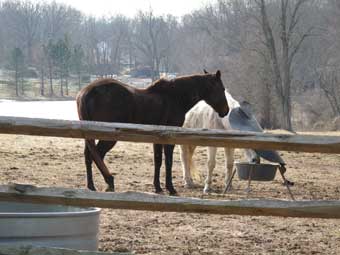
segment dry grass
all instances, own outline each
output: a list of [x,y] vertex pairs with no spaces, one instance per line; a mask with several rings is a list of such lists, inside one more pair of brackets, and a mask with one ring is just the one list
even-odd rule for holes
[[[340,254],[340,238],[339,221],[335,220],[304,219],[263,217],[224,216],[197,214],[148,212],[106,209],[102,211],[100,234],[100,251],[122,251],[131,250],[138,254],[332,254]],[[28,183],[40,186],[56,186],[84,188],[86,179],[83,158],[83,141],[72,139],[50,138],[8,135],[1,135],[0,144],[1,183],[6,184],[11,182]],[[288,164],[287,177],[297,183],[292,189],[297,199],[340,199],[340,155],[296,153],[285,152],[281,153]],[[116,191],[152,191],[153,169],[152,145],[148,144],[119,143],[108,155],[106,161],[110,169],[116,176]],[[216,193],[203,196],[202,189],[188,190],[183,187],[178,147],[176,147],[174,158],[174,183],[181,196],[221,199],[246,199],[245,189],[246,183],[235,179],[234,190],[231,194],[221,195],[223,188],[223,176],[224,160],[222,150],[218,154],[218,163],[213,182]],[[249,198],[263,198],[288,199],[288,195],[278,176],[273,182],[264,183],[254,182],[252,192]],[[200,147],[196,155],[197,165],[200,169],[205,169],[206,159],[205,149]],[[94,169],[96,185],[100,191],[106,188],[98,171]],[[241,155],[238,151],[236,158],[241,160]],[[319,135],[338,134],[332,133],[319,133]]]

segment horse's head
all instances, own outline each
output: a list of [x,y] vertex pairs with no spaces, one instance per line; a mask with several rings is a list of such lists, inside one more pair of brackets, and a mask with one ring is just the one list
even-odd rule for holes
[[206,79],[207,81],[207,88],[205,92],[205,95],[203,95],[203,100],[207,103],[218,113],[220,117],[223,117],[227,115],[229,111],[229,108],[227,100],[225,94],[225,89],[221,79],[221,72],[218,70],[215,74],[211,74],[207,73],[204,69]]
[[255,163],[259,164],[260,162],[260,158],[259,156],[254,150],[250,149],[245,149],[245,155],[247,159],[247,161],[251,163]]

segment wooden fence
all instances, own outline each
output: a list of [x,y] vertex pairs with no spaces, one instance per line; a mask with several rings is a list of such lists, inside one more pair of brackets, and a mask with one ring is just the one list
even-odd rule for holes
[[[340,136],[291,135],[242,132],[230,132],[219,130],[187,129],[175,127],[96,122],[38,119],[11,117],[0,117],[0,133],[7,134],[12,134],[95,139],[128,141],[149,143],[172,144],[190,144],[206,146],[264,149],[309,152],[332,153],[340,153]],[[102,193],[79,189],[51,188],[40,188],[29,185],[12,184],[0,186],[0,201],[14,201],[81,206],[92,206],[104,208],[142,210],[170,212],[180,212],[222,214],[230,214],[260,216],[299,217],[322,218],[340,218],[340,201],[295,201],[273,200],[213,200],[190,198],[172,197],[147,193],[130,192],[120,193]],[[103,254],[94,252],[68,251],[57,249],[49,249],[29,247],[6,247],[0,247],[0,254],[32,254],[50,252],[47,254]]]
[[[333,153],[340,153],[340,136],[290,135],[241,132],[230,132],[219,130],[189,129],[175,127],[96,122],[38,119],[10,117],[0,117],[0,133],[75,138],[94,138],[106,140],[114,140],[170,144],[192,144],[206,146],[227,146],[241,148],[271,149],[310,152]],[[18,200],[24,202],[49,203],[56,203],[83,206],[93,206],[120,209],[189,212],[227,214],[279,216],[292,217],[340,218],[340,201],[284,201],[256,200],[234,201],[220,201],[170,197],[143,193],[119,193],[107,194],[90,192],[83,190],[69,190],[53,188],[40,189],[35,187],[30,189],[26,187],[21,191],[18,185],[14,187],[10,186],[2,186],[0,190],[0,200]]]
[[307,152],[334,153],[340,153],[340,136],[291,135],[287,134],[275,134],[248,132],[239,132],[218,130],[194,129],[164,126],[145,125],[81,121],[54,120],[11,117],[0,117],[0,133],[59,137],[72,138],[90,138],[94,139],[128,141],[149,143],[172,144],[190,144],[204,146],[226,147],[264,149]]
[[340,201],[293,201],[271,200],[215,200],[192,198],[164,196],[151,193],[132,192],[114,193],[107,193],[97,192],[81,189],[53,188],[38,188],[31,185],[13,184],[11,185],[0,186],[0,200],[49,204],[59,204],[77,206],[88,206],[104,208],[170,212],[202,213],[227,215],[231,214],[255,216],[270,216],[316,218],[340,218]]

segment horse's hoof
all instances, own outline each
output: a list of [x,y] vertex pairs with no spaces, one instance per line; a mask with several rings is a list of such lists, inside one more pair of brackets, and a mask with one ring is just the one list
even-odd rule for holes
[[92,187],[88,187],[88,189],[92,191],[96,191],[96,188]]
[[287,180],[281,184],[286,186],[288,185],[289,186],[294,186],[295,183],[288,180]]
[[234,187],[230,186],[226,189],[225,189],[224,193],[228,193],[232,191],[234,189],[232,188]]
[[208,194],[212,192],[212,189],[209,187],[204,187],[203,192],[204,194]]
[[172,196],[178,196],[178,194],[176,190],[171,190],[173,191],[169,191],[169,195]]
[[107,187],[105,191],[106,192],[114,192],[115,191],[114,187]]
[[246,193],[248,194],[253,190],[249,187],[247,187],[245,190]]
[[200,187],[192,182],[192,183],[187,182],[187,183],[184,184],[184,187],[188,189],[194,189]]
[[156,194],[163,194],[164,193],[162,188],[157,188],[155,191]]
[[168,191],[169,195],[173,196],[177,195],[177,191],[175,190],[173,186],[169,186],[171,187],[166,187],[167,191]]

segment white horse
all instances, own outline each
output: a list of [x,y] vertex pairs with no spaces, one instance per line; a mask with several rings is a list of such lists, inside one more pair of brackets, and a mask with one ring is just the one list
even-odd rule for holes
[[[212,108],[203,101],[201,101],[194,106],[186,115],[183,127],[190,128],[222,129],[229,130],[234,130],[230,124],[230,116],[233,111],[240,112],[246,116],[249,123],[249,120],[252,125],[250,125],[259,128],[259,132],[263,131],[262,129],[254,117],[248,110],[246,103],[241,107],[240,103],[233,98],[228,92],[225,92],[230,110],[229,114],[225,117],[221,118],[216,114]],[[186,188],[191,188],[195,187],[192,177],[192,174],[197,175],[196,169],[192,159],[196,146],[192,145],[181,145],[181,159],[182,163],[184,184]],[[204,192],[206,193],[211,191],[212,174],[216,164],[216,157],[217,147],[208,147],[207,150],[208,156],[207,169],[207,173],[205,181]],[[225,159],[225,186],[230,181],[234,163],[234,148],[224,147]],[[244,149],[245,155],[248,161],[253,162],[258,162],[260,161],[259,157],[255,151],[250,149]],[[247,131],[254,131],[254,127],[249,130],[245,124],[246,127],[241,127],[242,130]]]

